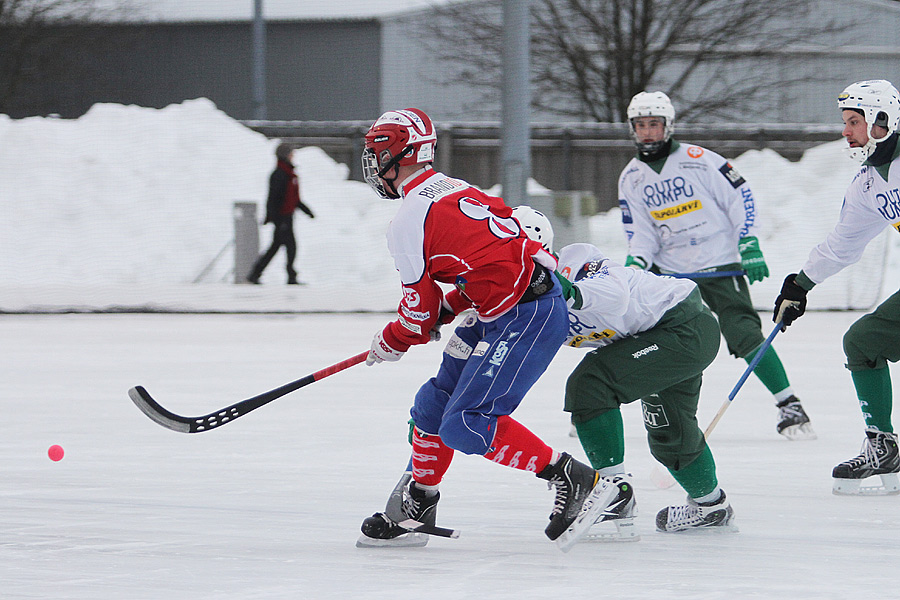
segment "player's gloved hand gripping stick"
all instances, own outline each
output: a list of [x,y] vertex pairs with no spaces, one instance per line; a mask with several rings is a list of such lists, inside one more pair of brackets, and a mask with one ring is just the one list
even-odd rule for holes
[[299,379],[253,397],[241,401],[206,415],[194,417],[184,417],[171,412],[163,407],[140,385],[129,390],[128,394],[137,407],[151,419],[162,426],[177,432],[192,433],[208,431],[230,422],[274,400],[305,386],[365,361],[369,350]]

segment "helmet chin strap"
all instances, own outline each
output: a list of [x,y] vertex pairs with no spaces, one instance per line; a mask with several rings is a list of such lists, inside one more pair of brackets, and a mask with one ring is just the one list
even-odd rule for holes
[[385,193],[392,199],[400,199],[400,194],[396,188],[395,182],[399,174],[399,165],[395,164],[393,165],[394,177],[390,178],[386,178],[386,172],[384,175],[380,175],[385,184]]

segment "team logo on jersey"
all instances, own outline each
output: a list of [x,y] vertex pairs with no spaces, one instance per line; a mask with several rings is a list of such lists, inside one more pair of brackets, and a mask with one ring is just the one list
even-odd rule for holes
[[591,278],[600,275],[608,275],[608,268],[605,264],[607,259],[601,259],[603,260],[592,261],[584,264],[578,272],[575,277],[576,282],[586,278]]
[[601,331],[596,331],[592,332],[588,335],[575,335],[568,341],[566,345],[577,348],[582,346],[585,342],[595,342],[604,339],[608,339],[615,336],[616,332],[608,328]]
[[688,183],[683,176],[676,176],[676,177],[649,183],[644,186],[642,199],[649,209],[675,203],[694,197],[694,193],[693,186]]
[[418,306],[420,301],[420,297],[418,293],[415,289],[408,287],[403,287],[402,289],[404,296],[404,301],[407,306],[412,307]]
[[621,212],[622,220],[622,224],[633,224],[633,218],[629,207],[625,199],[619,199],[619,204]]
[[651,216],[656,220],[660,221],[683,215],[692,212],[702,209],[702,203],[698,200],[694,200],[685,203],[659,210],[651,211]]
[[900,233],[900,222],[898,222],[893,224],[892,223],[892,227]]
[[420,312],[412,310],[405,305],[401,304],[400,309],[404,316],[410,319],[418,321],[425,321],[430,318],[430,311]]
[[646,427],[654,429],[666,427],[670,424],[663,406],[655,404],[651,404],[641,399],[643,417]]
[[690,146],[686,151],[688,155],[692,158],[698,158],[702,156],[704,152],[703,148],[696,146]]
[[737,188],[744,184],[745,180],[728,161],[719,168],[719,170],[726,178],[732,186],[733,188]]
[[900,189],[895,188],[885,192],[876,194],[876,200],[880,205],[878,210],[885,220],[894,221],[900,216]]
[[467,281],[465,278],[460,275],[459,274],[456,278],[454,285],[461,293],[465,292]]
[[398,318],[399,323],[405,328],[417,335],[422,335],[422,331],[421,327],[417,324],[411,323],[402,316]]

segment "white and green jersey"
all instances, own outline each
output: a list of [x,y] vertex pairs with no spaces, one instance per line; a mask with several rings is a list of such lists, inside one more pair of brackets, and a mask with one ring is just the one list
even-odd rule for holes
[[592,244],[578,243],[564,247],[559,253],[559,273],[574,285],[571,296],[567,301],[569,308],[569,330],[566,345],[577,347],[598,347],[607,345],[618,339],[645,331],[655,326],[665,313],[687,297],[696,288],[696,284],[689,280],[655,275],[613,262]]
[[673,140],[670,155],[650,164],[635,158],[628,163],[618,180],[619,200],[624,228],[628,239],[630,255],[643,258],[649,264],[656,264],[662,272],[688,273],[719,266],[740,262],[738,243],[740,238],[755,235],[757,212],[753,194],[746,182],[726,159],[712,151],[695,145],[682,145]]
[[896,156],[891,162],[881,167],[863,166],[846,191],[838,222],[831,233],[811,251],[803,272],[814,283],[819,283],[860,259],[868,243],[889,225],[900,233],[900,160]]

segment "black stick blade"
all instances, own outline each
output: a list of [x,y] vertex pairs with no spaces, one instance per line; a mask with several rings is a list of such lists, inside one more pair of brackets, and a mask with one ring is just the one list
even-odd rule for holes
[[184,433],[192,433],[190,420],[169,411],[156,402],[142,386],[137,386],[128,390],[128,395],[137,407],[146,415],[151,419],[160,425],[174,431]]

